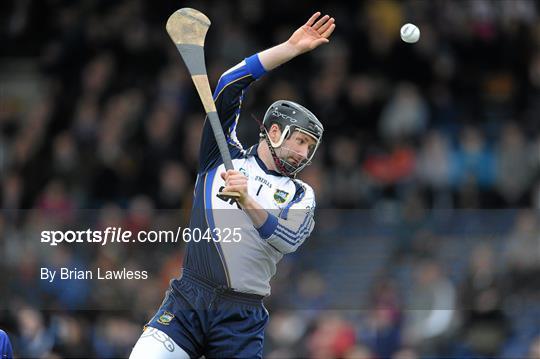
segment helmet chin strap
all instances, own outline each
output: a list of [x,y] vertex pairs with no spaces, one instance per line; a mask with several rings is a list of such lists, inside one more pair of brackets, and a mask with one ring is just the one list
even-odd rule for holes
[[278,147],[280,147],[284,139],[284,138],[283,134],[285,134],[285,130],[284,132],[281,137],[277,145],[270,140],[268,133],[264,127],[264,125],[261,130],[265,131],[263,136],[266,142],[273,159],[274,163],[276,167],[280,173],[286,176],[291,176],[291,173],[286,168],[283,164],[282,160],[277,156],[275,149]]
[[292,176],[291,172],[285,167],[281,159],[277,155],[275,149],[281,146],[286,137],[290,131],[290,126],[287,125],[282,133],[278,142],[273,142],[270,137],[264,125],[255,115],[251,114],[252,117],[259,123],[260,127],[261,135],[265,140],[270,152],[274,163],[279,173],[288,177]]

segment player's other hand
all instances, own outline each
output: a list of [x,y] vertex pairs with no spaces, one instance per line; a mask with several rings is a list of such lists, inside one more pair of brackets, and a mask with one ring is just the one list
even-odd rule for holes
[[236,192],[240,194],[240,198],[237,200],[241,203],[247,198],[248,194],[248,179],[245,175],[240,172],[236,170],[230,170],[221,173],[221,177],[225,182],[225,187],[222,192]]
[[310,18],[304,25],[297,29],[287,41],[292,46],[300,53],[303,53],[312,50],[321,45],[329,42],[329,38],[335,28],[335,19],[327,15],[321,16],[321,12],[317,12],[310,17]]

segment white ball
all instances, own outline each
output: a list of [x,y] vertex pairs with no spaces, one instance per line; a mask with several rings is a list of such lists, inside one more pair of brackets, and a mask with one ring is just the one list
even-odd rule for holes
[[409,43],[415,43],[419,40],[420,36],[420,32],[419,28],[415,25],[411,23],[407,23],[401,27],[400,33],[402,41]]

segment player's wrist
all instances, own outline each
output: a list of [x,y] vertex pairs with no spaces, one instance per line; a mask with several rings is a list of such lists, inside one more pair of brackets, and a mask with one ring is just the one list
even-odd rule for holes
[[303,49],[295,43],[294,43],[289,39],[283,43],[282,44],[283,51],[289,56],[287,57],[293,58],[307,51]]
[[261,206],[253,197],[248,195],[242,199],[242,202],[239,201],[240,208],[247,214],[255,228],[261,227],[266,221],[268,217],[269,213],[264,209]]
[[245,193],[246,194],[241,194],[241,196],[237,200],[242,209],[248,209],[253,207],[252,204],[253,199],[251,198],[249,194]]

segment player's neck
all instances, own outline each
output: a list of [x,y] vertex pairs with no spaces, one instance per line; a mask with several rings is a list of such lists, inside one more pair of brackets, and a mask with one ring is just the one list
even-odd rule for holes
[[259,157],[268,169],[273,171],[277,171],[277,168],[270,151],[266,142],[263,141],[258,144],[257,153]]

